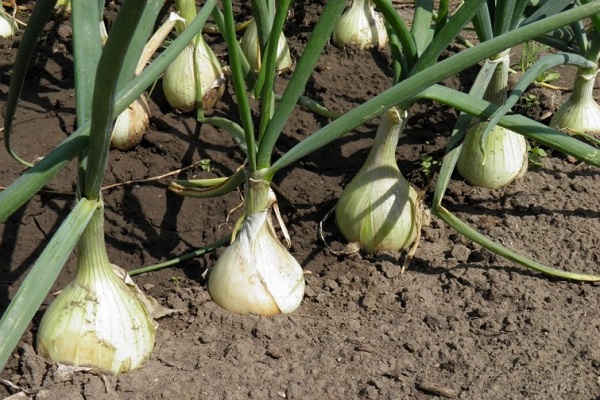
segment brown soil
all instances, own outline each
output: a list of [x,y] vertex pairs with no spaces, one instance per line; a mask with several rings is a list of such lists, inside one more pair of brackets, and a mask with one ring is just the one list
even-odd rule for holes
[[[427,399],[445,395],[465,399],[600,399],[600,326],[598,286],[552,279],[515,265],[469,242],[436,218],[424,230],[416,256],[405,273],[400,274],[401,254],[335,256],[319,240],[318,227],[366,156],[377,123],[373,121],[279,174],[274,182],[281,188],[280,206],[293,241],[291,251],[308,274],[305,300],[292,315],[269,318],[229,314],[212,302],[205,286],[207,269],[214,263],[220,251],[164,270],[134,277],[139,286],[166,306],[183,310],[160,321],[155,351],[143,368],[115,378],[84,372],[65,375],[36,355],[33,345],[40,316],[52,298],[51,294],[1,374],[0,397],[21,392],[40,399],[279,399]],[[599,175],[596,170],[552,151],[539,167],[532,167],[524,178],[506,188],[493,191],[467,186],[457,175],[448,188],[445,204],[473,226],[509,247],[545,264],[588,273],[599,273],[596,250],[600,241]],[[211,200],[182,198],[166,190],[170,178],[150,183],[130,184],[106,191],[106,235],[111,261],[128,270],[160,262],[215,241],[227,234],[240,214],[238,193]],[[152,124],[140,146],[129,152],[111,151],[106,184],[157,176],[203,159],[210,160],[211,172],[195,167],[178,176],[228,176],[244,161],[226,133],[204,125],[197,140],[191,136],[197,128],[193,117],[170,112],[158,89],[151,97]],[[52,21],[31,69],[15,123],[14,148],[26,161],[45,155],[73,129],[74,109],[69,23]],[[0,310],[5,308],[37,256],[73,205],[74,164],[48,185],[53,192],[39,193],[1,227]],[[389,55],[374,52],[346,51],[328,45],[306,89],[306,94],[333,110],[346,111],[390,86]],[[456,114],[438,105],[420,104],[414,107],[407,133],[397,150],[400,168],[419,187],[426,181],[420,166],[421,156],[441,157]],[[285,127],[275,158],[326,123],[326,119],[298,108]],[[299,55],[322,3],[298,4],[286,32],[294,55]],[[519,109],[541,118],[564,100],[564,93],[535,88],[540,105],[521,104]],[[0,92],[6,94],[18,40],[0,40]],[[9,185],[24,169],[5,154],[0,158],[0,185]],[[324,222],[324,235],[330,247],[340,249],[346,244],[331,219]],[[231,93],[227,93],[212,115],[234,116],[236,108]],[[54,288],[59,291],[72,277],[75,257],[70,259]],[[475,70],[445,83],[462,89],[469,86]],[[559,84],[570,85],[572,70],[564,69]],[[220,57],[225,61],[222,44],[213,38]]]

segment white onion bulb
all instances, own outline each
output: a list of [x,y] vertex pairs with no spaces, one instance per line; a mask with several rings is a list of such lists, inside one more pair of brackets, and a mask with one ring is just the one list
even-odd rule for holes
[[457,162],[457,168],[459,172],[470,184],[491,189],[497,189],[507,185],[526,172],[528,164],[528,153],[527,142],[523,136],[500,126],[495,126],[489,133],[483,146],[485,151],[483,153],[480,143],[484,131],[486,127],[487,122],[479,122],[468,129],[464,139],[463,146]]
[[[220,63],[208,45],[202,38],[198,37],[196,45],[190,44],[182,51],[165,71],[163,78],[163,90],[168,103],[174,108],[184,112],[189,112],[196,109],[196,79],[200,79],[202,95],[202,105],[204,110],[210,109],[221,97],[224,91],[225,77]],[[198,65],[199,77],[195,74],[194,57]]]
[[18,32],[18,28],[17,24],[14,19],[5,12],[2,6],[0,6],[0,37],[9,38],[14,36]]
[[356,46],[361,49],[376,47],[383,50],[388,41],[388,37],[383,17],[380,13],[376,11],[373,3],[369,0],[353,0],[352,4],[343,13],[336,25],[332,34],[333,44],[339,47],[350,46]]
[[271,209],[263,211],[247,214],[241,228],[232,244],[221,255],[209,275],[208,288],[212,298],[218,305],[231,312],[241,314],[256,314],[266,316],[293,312],[300,304],[304,294],[305,283],[302,268],[277,238],[271,222]]
[[593,97],[593,90],[597,72],[588,74],[578,71],[570,98],[559,108],[551,120],[550,126],[560,129],[565,129],[577,132],[594,134],[600,136],[600,107]]
[[78,252],[78,266],[74,280],[63,290],[47,309],[41,321],[37,336],[37,349],[40,355],[51,361],[74,366],[90,367],[113,374],[120,374],[139,367],[149,358],[154,346],[156,325],[148,308],[138,299],[136,290],[128,285],[115,273],[106,253],[103,235],[103,213],[101,208],[92,219],[79,241]]
[[393,107],[382,115],[373,146],[366,161],[355,177],[345,188],[336,206],[336,222],[341,232],[348,241],[358,243],[363,251],[370,253],[386,250],[397,251],[408,248],[415,240],[418,228],[417,215],[420,211],[417,203],[418,193],[402,175],[395,160],[395,152],[399,136],[406,123],[407,112]]
[[115,123],[111,138],[111,147],[121,150],[126,150],[130,149],[139,143],[142,139],[144,134],[150,123],[150,111],[145,97],[142,95],[137,99],[124,111],[119,115]]
[[[260,49],[260,44],[258,34],[258,29],[255,20],[252,20],[247,27],[240,42],[240,46],[252,70],[257,74],[261,67],[262,55]],[[278,41],[276,64],[276,73],[282,73],[291,69],[292,65],[292,60],[288,44],[282,31]]]

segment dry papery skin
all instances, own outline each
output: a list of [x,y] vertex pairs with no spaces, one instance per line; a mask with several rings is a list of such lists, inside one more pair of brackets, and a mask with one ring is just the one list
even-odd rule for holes
[[[186,311],[160,320],[154,353],[143,368],[112,379],[81,371],[65,378],[35,354],[32,346],[40,318],[36,318],[0,377],[16,386],[0,385],[1,399],[25,389],[36,390],[39,399],[432,399],[436,389],[462,399],[593,399],[599,394],[600,352],[597,343],[600,326],[598,286],[553,280],[520,268],[468,242],[436,218],[424,230],[418,252],[404,274],[399,274],[402,257],[395,253],[338,257],[327,251],[318,238],[318,225],[365,159],[376,126],[374,122],[347,135],[332,146],[312,154],[274,179],[291,203],[280,198],[280,208],[292,239],[291,252],[306,271],[306,295],[299,309],[291,315],[270,318],[231,315],[209,300],[204,272],[216,261],[217,254],[203,256],[176,267],[133,278],[143,291],[157,298],[164,306]],[[597,273],[600,228],[598,171],[552,152],[539,168],[533,168],[521,179],[499,191],[469,187],[455,174],[443,203],[485,234],[538,261],[588,273]],[[164,181],[116,188],[105,192],[107,245],[111,262],[128,270],[155,263],[212,242],[228,233],[240,214],[236,210],[227,221],[228,212],[240,204],[238,193],[211,200],[183,199],[166,191]],[[244,160],[224,133],[203,125],[199,141],[189,140],[194,120],[171,112],[158,89],[150,101],[153,122],[140,145],[129,152],[112,151],[105,184],[158,175],[208,157],[214,170],[209,175],[196,168],[188,176],[229,176]],[[73,125],[74,97],[70,53],[51,51],[68,42],[51,31],[40,45],[39,54],[25,85],[12,139],[17,153],[29,160],[47,153]],[[45,193],[35,197],[1,227],[0,308],[5,308],[44,243],[73,205],[73,197]],[[306,88],[306,95],[337,111],[347,111],[391,84],[388,53],[347,51],[328,45]],[[456,114],[438,105],[417,104],[397,152],[400,169],[409,181],[422,188],[425,181],[419,165],[422,155],[441,158]],[[294,3],[294,13],[285,31],[293,56],[299,54],[323,4],[319,1]],[[277,150],[283,152],[327,121],[298,109],[287,124]],[[0,90],[6,94],[9,74],[16,50],[9,41],[0,41]],[[562,93],[538,88],[539,110],[517,108],[517,112],[551,111],[563,101]],[[23,169],[5,155],[0,158],[0,186],[7,186]],[[71,192],[76,170],[73,163],[49,185],[51,189]],[[324,237],[334,250],[346,246],[332,219],[324,222]],[[211,116],[231,116],[235,109],[229,88]],[[478,70],[473,69],[445,82],[453,87],[468,88]],[[72,278],[75,258],[70,260],[52,291],[61,289]],[[224,50],[217,37],[207,37],[223,63]],[[570,77],[562,73],[560,86],[569,86]],[[543,100],[555,98],[553,107]]]

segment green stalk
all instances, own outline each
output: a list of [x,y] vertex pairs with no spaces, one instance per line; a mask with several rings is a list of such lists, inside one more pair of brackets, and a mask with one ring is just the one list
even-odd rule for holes
[[245,211],[249,214],[251,213],[262,212],[266,210],[270,204],[270,181],[265,179],[264,171],[246,171],[247,175],[245,197]]
[[417,49],[417,55],[420,56],[431,41],[433,33],[431,26],[433,18],[433,12],[434,0],[415,0],[414,12],[411,30],[411,36],[415,38],[415,42]]
[[215,251],[218,248],[227,244],[231,243],[231,234],[229,234],[224,237],[205,247],[201,248],[167,261],[153,265],[129,271],[130,276],[151,272],[166,268],[177,264],[187,260],[195,258],[201,255]]
[[117,85],[128,49],[135,32],[135,28],[144,12],[147,1],[143,0],[130,0],[123,4],[118,14],[109,36],[98,65],[94,95],[92,104],[93,110],[90,126],[90,138],[89,147],[94,150],[89,152],[85,182],[84,194],[88,199],[95,200],[99,199],[108,157],[111,136],[116,116],[114,112],[114,103]]
[[[405,102],[413,102],[419,93],[436,83],[465,69],[482,60],[525,41],[592,14],[600,12],[600,1],[586,5],[581,6],[524,26],[461,52],[445,60],[439,62],[401,82],[361,105],[314,133],[295,146],[286,153],[269,168],[265,175],[268,180],[279,170],[286,167],[307,155],[333,141],[347,132],[379,115],[393,105]],[[444,29],[448,28],[447,24]]]
[[286,87],[276,108],[273,117],[269,122],[258,150],[257,165],[262,169],[271,165],[271,159],[274,147],[293,109],[304,92],[306,84],[311,76],[323,49],[330,38],[336,22],[341,14],[346,3],[342,0],[329,0],[325,6],[313,30],[310,38],[303,51],[302,57],[298,61],[289,83]]
[[195,2],[194,0],[175,0],[176,9],[179,11],[179,15],[186,21],[184,22],[179,20],[176,24],[176,31],[177,35],[181,34],[185,29],[188,23],[196,17],[197,13]]
[[496,106],[501,106],[506,102],[508,90],[508,82],[510,59],[509,60],[510,53],[510,49],[507,49],[502,52],[490,58],[490,62],[496,63],[496,67],[490,80],[483,98]]
[[585,53],[586,60],[587,59],[595,64],[597,64],[600,57],[600,31],[594,30],[588,49]]
[[[272,118],[275,99],[274,85],[277,66],[277,61],[278,45],[280,36],[283,31],[283,27],[286,19],[291,2],[291,0],[279,0],[270,34],[269,39],[263,53],[264,62],[259,72],[259,76],[257,80],[257,86],[261,93],[261,119],[259,129],[258,143],[262,142],[267,125]],[[264,167],[259,164],[258,168]]]
[[28,166],[32,166],[32,164],[20,158],[13,150],[10,144],[10,140],[12,132],[12,124],[17,107],[18,102],[25,80],[29,63],[34,52],[37,48],[38,39],[42,34],[47,23],[53,14],[56,0],[48,0],[46,1],[36,2],[34,6],[28,22],[28,27],[24,32],[18,47],[18,51],[11,72],[11,79],[4,109],[4,141],[5,147],[10,156],[22,164]]
[[[590,16],[590,20],[592,21],[594,28],[597,32],[600,32],[600,15],[597,13]],[[580,0],[582,4],[588,4],[597,0]]]
[[252,13],[257,25],[261,54],[267,44],[267,42],[271,29],[273,18],[275,11],[274,0],[252,0],[250,1],[252,8]]
[[[84,126],[80,127],[33,167],[27,171],[8,186],[6,190],[0,192],[0,222],[4,221],[26,202],[65,167],[87,145],[90,128],[89,121]],[[138,97],[159,78],[162,73],[200,30],[215,6],[217,0],[207,0],[202,10],[183,33],[174,41],[138,76],[133,79],[118,92],[115,104],[115,115],[120,114]],[[8,96],[14,95],[18,101],[18,93],[23,84],[25,74],[15,70]],[[25,46],[25,35],[29,30],[27,29],[18,51],[17,58],[21,60],[19,64],[25,71],[30,48]],[[7,102],[5,123],[10,125]],[[41,4],[46,4],[46,2],[37,2],[36,9]],[[14,115],[14,110],[11,111],[10,121]],[[19,57],[20,53],[25,55]],[[5,127],[5,136],[7,131]]]
[[467,238],[493,252],[505,258],[528,268],[553,276],[564,279],[593,282],[600,281],[600,276],[570,272],[565,271],[543,265],[520,255],[489,239],[467,224],[454,215],[442,206],[440,205],[433,208],[434,213],[449,225]]
[[102,45],[100,37],[100,29],[99,24],[102,20],[101,15],[101,9],[94,7],[98,4],[87,4],[75,1],[72,7],[72,21],[74,34],[73,37],[73,44],[75,59],[74,65],[75,73],[76,111],[77,125],[81,126],[90,118],[92,110],[92,98],[94,90],[94,74],[89,72],[96,70],[102,51]]
[[384,16],[386,23],[396,35],[401,45],[403,57],[405,59],[405,63],[408,67],[406,71],[412,69],[418,60],[418,55],[417,46],[415,39],[395,8],[390,0],[372,0],[375,5]]
[[[506,115],[500,119],[498,125],[518,133],[545,146],[552,148],[565,154],[570,155],[581,161],[600,168],[600,150],[570,136],[521,115]],[[487,119],[499,108],[483,100],[478,100],[467,94],[439,85],[434,85],[421,92],[419,98],[436,101],[467,113],[480,119]]]
[[[82,2],[76,2],[72,6],[73,42],[75,85],[76,115],[77,126],[82,126],[90,119],[92,111],[92,100],[94,89],[94,82],[95,74],[89,72],[96,70],[102,51],[101,35],[100,28],[102,4],[98,4],[98,8]],[[78,162],[77,195],[80,196],[85,184],[85,179],[87,164],[87,151],[83,150],[79,156]]]
[[224,35],[229,53],[229,57],[233,83],[237,101],[248,152],[248,164],[251,171],[256,171],[257,162],[256,161],[256,143],[254,135],[254,126],[252,120],[252,116],[244,80],[244,72],[241,60],[243,56],[239,45],[236,45],[237,41],[235,34],[235,25],[231,0],[225,0],[223,3],[223,9],[225,29]]

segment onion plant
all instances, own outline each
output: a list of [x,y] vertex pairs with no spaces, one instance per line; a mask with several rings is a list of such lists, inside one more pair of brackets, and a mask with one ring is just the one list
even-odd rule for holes
[[569,25],[568,29],[562,30],[567,34],[547,40],[548,44],[561,51],[579,55],[584,57],[589,61],[589,65],[578,66],[573,85],[573,91],[565,103],[560,106],[552,118],[550,125],[575,135],[579,135],[596,144],[600,143],[598,139],[600,132],[600,106],[593,97],[593,90],[598,73],[598,62],[600,58],[600,15],[594,15],[590,17],[591,25],[586,29],[582,20]]
[[[277,45],[290,1],[280,1],[275,10],[272,2],[252,2],[263,45],[262,67],[257,78],[260,96],[259,126],[254,126],[248,93],[253,87],[246,85],[245,70],[234,33],[234,18],[230,1],[224,1],[223,32],[229,49],[232,77],[238,103],[241,124],[217,122],[230,132],[247,156],[247,166],[213,186],[208,182],[175,182],[170,189],[188,196],[209,197],[226,193],[244,183],[246,191],[244,221],[232,244],[221,256],[209,277],[209,290],[216,301],[230,311],[265,313],[289,312],[297,307],[303,282],[297,264],[275,238],[269,219],[273,199],[269,189],[270,183],[277,172],[316,150],[329,144],[350,130],[394,107],[406,110],[414,101],[438,93],[428,89],[438,82],[508,48],[596,12],[600,4],[582,6],[520,27],[437,63],[439,55],[483,4],[483,0],[464,3],[455,16],[437,26],[435,40],[414,40],[426,36],[409,31],[389,1],[381,0],[374,1],[390,26],[392,51],[400,55],[394,64],[395,86],[343,115],[309,136],[276,160],[272,160],[273,149],[310,75],[344,5],[344,0],[327,2],[278,104],[274,103],[273,86]],[[551,145],[579,158],[600,166],[600,154],[582,150],[592,148],[551,129],[552,134],[558,136]],[[453,94],[446,92],[451,105],[482,118],[486,109],[477,107],[485,102],[475,96],[460,97],[466,104],[452,103]],[[526,266],[568,278],[596,280],[600,277],[571,274],[515,259]],[[432,21],[432,2],[422,1],[423,8],[417,15],[417,21]],[[533,137],[539,126],[526,118],[527,123],[511,129]],[[462,232],[480,241],[482,234],[472,235],[463,225],[451,223]],[[413,25],[413,31],[431,29],[428,23]],[[508,117],[503,117],[500,123],[506,125]],[[282,259],[280,263],[272,261],[272,257]],[[488,247],[499,250],[487,241]],[[438,206],[439,215],[444,214]]]
[[[103,205],[100,190],[106,166],[110,139],[115,117],[122,112],[149,87],[201,29],[216,2],[208,0],[203,9],[182,34],[143,72],[134,78],[138,60],[163,5],[162,1],[129,0],[123,3],[111,29],[105,47],[101,47],[99,23],[104,4],[101,0],[92,5],[74,4],[72,17],[74,28],[74,62],[76,89],[77,130],[0,194],[1,220],[5,220],[47,183],[73,159],[79,157],[78,192],[76,204],[34,264],[0,320],[0,368],[4,366],[16,344],[50,289],[74,247],[78,247],[77,273],[73,281],[48,309],[48,315],[43,318],[38,337],[38,351],[53,360],[78,365],[89,365],[111,373],[120,373],[139,366],[149,355],[154,343],[154,324],[144,298],[140,299],[130,285],[116,274],[108,260],[103,235]],[[26,70],[37,40],[54,9],[55,1],[36,3],[19,47],[12,75],[4,118],[5,144],[10,154],[18,158],[10,146],[11,126],[25,77]],[[87,301],[78,301],[79,296]]]
[[[457,164],[457,168],[461,175],[471,184],[492,189],[496,189],[505,186],[523,174],[527,169],[528,155],[527,142],[523,136],[500,126],[493,126],[485,121],[475,121],[465,134],[462,148]],[[523,1],[497,1],[488,3],[481,7],[473,20],[474,26],[480,41],[484,42],[514,29],[521,22],[520,18],[527,3]],[[487,59],[481,74],[488,74],[488,69],[492,71],[482,98],[500,107],[506,102],[508,87],[508,81],[511,49],[509,48]]]

